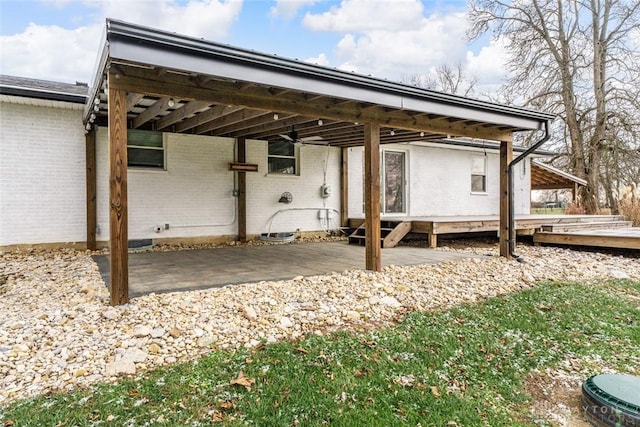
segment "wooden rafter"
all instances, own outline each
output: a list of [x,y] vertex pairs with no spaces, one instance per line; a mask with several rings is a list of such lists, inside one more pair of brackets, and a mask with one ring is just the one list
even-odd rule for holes
[[178,75],[159,76],[146,74],[142,69],[120,67],[124,73],[115,83],[118,88],[136,90],[158,97],[174,96],[183,99],[199,100],[228,105],[234,105],[269,111],[276,111],[337,120],[347,120],[363,122],[376,122],[382,125],[399,129],[420,130],[437,133],[499,140],[509,136],[507,132],[478,125],[471,126],[459,121],[450,122],[442,119],[432,119],[424,115],[415,115],[403,110],[388,111],[387,107],[364,105],[354,102],[336,103],[330,98],[323,97],[310,102],[304,93],[288,92],[275,96],[267,87],[253,86],[239,92],[231,83],[215,81],[206,84],[202,87],[195,87],[189,77]]
[[242,107],[238,106],[216,105],[207,110],[200,113],[175,125],[175,132],[184,132],[218,118],[224,115],[233,113],[242,109]]
[[253,118],[264,116],[271,113],[260,110],[253,110],[245,108],[232,113],[223,115],[215,119],[209,121],[194,128],[194,133],[199,134],[204,134],[226,126],[240,123]]
[[162,113],[168,110],[171,98],[162,98],[157,100],[153,105],[147,108],[134,119],[132,123],[133,128],[138,128]]
[[185,103],[182,107],[175,110],[158,120],[155,125],[156,130],[162,130],[172,125],[192,116],[209,107],[211,103],[207,101],[193,101]]

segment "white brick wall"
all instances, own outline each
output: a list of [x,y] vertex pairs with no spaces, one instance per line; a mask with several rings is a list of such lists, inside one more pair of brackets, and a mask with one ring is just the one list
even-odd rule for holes
[[[51,103],[47,106],[27,105],[2,102],[0,118],[0,245],[70,242],[84,242],[86,238],[85,163],[85,142],[80,106],[64,103]],[[236,235],[237,231],[236,201],[231,192],[237,187],[233,172],[228,171],[228,163],[234,159],[234,141],[230,139],[166,133],[167,171],[129,169],[129,238],[134,239]],[[254,234],[266,233],[272,222],[271,231],[318,231],[327,226],[317,218],[319,208],[340,210],[340,149],[309,145],[300,147],[300,176],[267,175],[267,142],[248,140],[247,145],[247,162],[259,164],[259,173],[247,172],[247,233]],[[475,195],[470,192],[471,157],[483,152],[407,145],[387,146],[407,151],[410,191],[408,203],[410,216],[453,215],[495,215],[499,213],[498,196],[498,154],[488,152],[487,195]],[[109,240],[107,128],[99,128],[97,137],[98,240]],[[362,216],[362,147],[349,149],[349,216]],[[516,168],[516,213],[529,213],[530,164],[528,160]],[[324,199],[320,196],[320,187],[326,179],[333,191],[331,197]],[[277,201],[285,190],[293,194],[293,203],[286,205]],[[159,233],[153,231],[154,226],[168,224],[170,228]],[[332,225],[337,226],[339,217],[336,213]]]
[[85,140],[81,117],[81,105],[65,103],[53,103],[48,107],[1,102],[0,108],[0,245],[70,242],[82,242],[86,241],[85,188]]
[[[487,194],[471,194],[471,157],[484,155],[484,151],[394,144],[382,148],[407,151],[409,166],[407,173],[409,178],[408,211],[411,216],[499,215],[499,155],[494,152],[487,152]],[[362,217],[363,190],[363,147],[349,148],[349,173],[348,177],[349,193],[349,217]],[[525,171],[522,164],[518,165],[514,171],[515,183],[515,214],[529,214],[530,178],[529,162],[527,158]]]
[[[234,160],[234,139],[174,134],[166,134],[166,171],[132,169],[128,170],[129,230],[129,239],[236,235],[237,231],[236,199],[231,195],[235,187],[234,174],[228,170],[228,163]],[[320,186],[323,182],[323,170],[328,148],[305,146],[300,149],[300,176],[279,176],[267,174],[267,142],[248,140],[247,145],[247,162],[259,164],[259,172],[247,172],[247,234],[259,234],[267,231],[270,219],[278,210],[290,208],[314,208],[323,207],[323,200],[320,196]],[[108,240],[108,173],[107,128],[100,128],[97,135],[98,213],[99,240]],[[323,228],[316,211],[289,211],[276,215],[271,231],[315,231]],[[326,202],[329,208],[339,209],[340,150],[332,147],[329,151],[327,174],[327,181],[335,192]],[[293,193],[293,203],[286,205],[277,202],[283,190]],[[169,229],[157,234],[153,229],[155,225],[169,224]]]
[[[304,145],[299,148],[300,164],[299,176],[267,174],[267,142],[248,140],[247,145],[247,162],[259,164],[259,173],[247,173],[247,214],[248,218],[247,231],[250,235],[267,232],[271,218],[277,211],[287,209],[274,217],[271,232],[297,231],[311,231],[322,230],[326,225],[319,222],[317,208],[330,208],[340,211],[340,157],[341,149],[321,146]],[[330,198],[324,199],[320,196],[320,188],[323,183],[325,164],[326,166],[327,184],[331,186],[332,192]],[[278,203],[282,192],[290,192],[294,198],[291,204]],[[334,215],[333,227],[339,226],[339,213]],[[310,210],[288,210],[302,208]]]

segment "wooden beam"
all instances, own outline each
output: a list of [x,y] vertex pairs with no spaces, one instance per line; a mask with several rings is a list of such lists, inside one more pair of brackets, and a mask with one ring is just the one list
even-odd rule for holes
[[[254,133],[251,129],[260,129],[267,125],[271,125],[277,121],[273,119],[272,113],[263,111],[265,114],[226,126],[220,127],[216,129],[216,134],[218,135],[236,138],[246,135],[251,135]],[[287,117],[293,117],[293,115],[287,114],[283,114],[280,119]]]
[[136,93],[131,92],[133,93],[128,93],[126,99],[126,110],[127,112],[131,110],[140,100],[144,98],[144,94]]
[[380,129],[378,123],[366,123],[365,128],[364,148],[365,156],[365,221],[366,237],[365,241],[366,251],[366,270],[381,271],[381,241],[380,218],[380,149],[379,145],[380,135]]
[[207,110],[202,112],[175,125],[175,132],[183,132],[222,116],[228,114],[241,110],[242,107],[234,106],[236,107],[230,107],[226,105],[216,105]]
[[509,202],[509,181],[508,166],[511,162],[513,157],[512,139],[501,141],[500,150],[500,188],[499,192],[500,214],[499,242],[500,250],[500,255],[509,259],[511,258],[509,247],[509,211],[510,207]]
[[168,127],[197,113],[206,108],[208,108],[211,103],[207,101],[191,101],[180,107],[158,120],[155,124],[156,130],[161,130]]
[[155,117],[169,108],[169,102],[171,98],[163,98],[158,100],[152,105],[139,114],[133,121],[133,127],[138,128]]
[[[247,214],[246,191],[247,187],[246,182],[246,171],[238,171],[238,217],[238,240],[245,243],[247,239]],[[237,141],[237,161],[242,163],[246,162],[246,140],[240,137]]]
[[540,232],[536,232],[533,237],[534,243],[539,244],[541,243],[552,244],[604,247],[610,248],[631,249],[640,250],[640,235],[630,233],[626,235],[623,229],[617,234],[613,232],[598,234],[596,231],[588,234],[581,234],[574,232],[560,233]]
[[161,97],[170,96],[186,99],[210,101],[227,105],[236,105],[258,109],[345,121],[357,121],[363,123],[376,123],[388,127],[486,139],[501,140],[511,137],[511,133],[504,129],[490,128],[480,125],[436,119],[432,119],[427,116],[413,115],[403,110],[395,110],[391,113],[383,107],[372,107],[351,102],[343,105],[328,98],[322,98],[311,102],[305,94],[292,92],[275,97],[268,88],[256,87],[241,92],[231,84],[219,81],[208,83],[209,87],[197,87],[185,76],[173,75],[169,78],[162,79],[149,73],[142,69],[127,68],[124,75],[115,83],[117,88],[141,91],[150,95]]
[[384,238],[383,245],[384,248],[390,248],[394,247],[411,231],[412,225],[411,221],[403,221],[394,227],[394,229]]
[[126,94],[124,90],[118,89],[113,83],[116,79],[114,73],[109,73],[108,80],[109,91],[108,114],[109,140],[109,179],[110,219],[110,280],[111,284],[110,295],[111,305],[120,305],[129,302],[128,287],[128,211],[127,188],[127,127]]
[[87,249],[94,251],[97,249],[96,235],[97,223],[97,205],[96,190],[97,186],[96,173],[96,132],[94,127],[85,135],[86,143],[86,230],[86,239]]
[[[289,132],[290,128],[292,125],[296,126],[313,121],[307,117],[293,114],[279,114],[279,119],[277,120],[267,121],[260,125],[233,135],[246,136],[250,137],[252,139],[266,139],[280,134],[278,133]],[[300,134],[298,126],[295,130]]]
[[194,134],[203,134],[230,125],[241,123],[247,120],[258,117],[263,117],[271,114],[271,113],[260,110],[242,109],[240,110],[220,117],[198,126],[194,130]]
[[348,227],[348,152],[349,148],[341,148],[341,178],[340,185],[341,183],[340,206],[340,223],[341,227]]

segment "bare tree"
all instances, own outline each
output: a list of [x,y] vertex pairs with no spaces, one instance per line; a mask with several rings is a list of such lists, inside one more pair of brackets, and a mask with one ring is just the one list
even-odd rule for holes
[[415,86],[447,93],[460,95],[468,97],[475,94],[474,88],[478,80],[477,76],[468,76],[463,66],[460,62],[453,66],[446,64],[440,65],[435,70],[435,76],[433,73],[425,75],[414,75],[410,77],[408,83]]
[[471,41],[490,31],[497,37],[503,37],[510,55],[509,67],[512,75],[505,87],[510,94],[520,97],[518,101],[534,108],[549,110],[558,114],[563,123],[555,138],[562,144],[562,137],[566,138],[567,163],[575,174],[587,180],[588,184],[580,194],[587,213],[595,213],[599,210],[600,188],[604,188],[610,205],[614,200],[616,180],[629,180],[633,174],[623,177],[625,173],[613,160],[612,153],[637,152],[637,137],[640,124],[640,44],[634,37],[639,38],[640,4],[637,0],[517,0],[511,1],[487,0],[470,0],[470,14],[471,25],[468,35]]

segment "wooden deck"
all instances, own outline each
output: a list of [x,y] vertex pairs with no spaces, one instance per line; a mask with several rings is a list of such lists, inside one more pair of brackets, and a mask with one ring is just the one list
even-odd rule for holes
[[[622,216],[616,215],[516,215],[515,226],[518,235],[532,235],[537,243],[577,245],[636,249],[640,248],[640,228],[630,228],[630,223],[624,221]],[[499,215],[491,216],[465,216],[399,217],[383,217],[382,221],[397,222],[411,222],[411,233],[428,234],[430,247],[436,247],[438,235],[499,231]],[[364,223],[364,218],[349,218],[349,226],[354,229],[360,227]]]
[[616,228],[557,232],[536,232],[533,237],[536,244],[552,244],[599,247],[629,249],[640,250],[640,227],[634,227],[632,228]]

